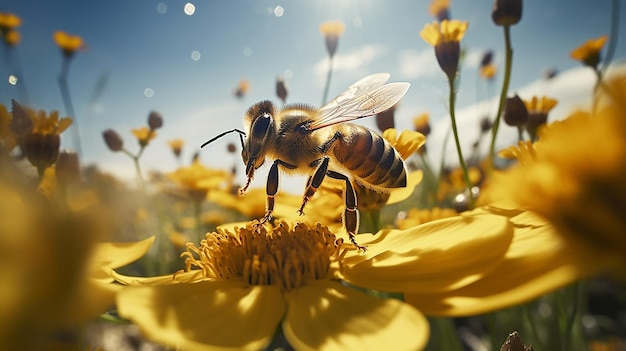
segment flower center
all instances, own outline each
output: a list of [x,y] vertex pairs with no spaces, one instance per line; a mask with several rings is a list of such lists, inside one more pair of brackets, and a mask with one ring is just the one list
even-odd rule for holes
[[185,258],[186,272],[196,267],[201,269],[204,277],[212,279],[228,279],[243,278],[249,285],[278,285],[285,290],[290,290],[300,286],[307,281],[326,278],[330,271],[331,263],[339,257],[340,243],[328,228],[319,224],[313,228],[309,228],[306,224],[300,223],[291,228],[284,222],[279,222],[277,227],[268,230],[263,226],[254,227],[250,222],[245,228],[235,228],[234,232],[220,229],[216,232],[208,233],[198,246],[188,242],[186,251],[180,256]]

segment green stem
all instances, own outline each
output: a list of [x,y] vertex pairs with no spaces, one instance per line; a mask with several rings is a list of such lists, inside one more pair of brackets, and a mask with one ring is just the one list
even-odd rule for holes
[[619,31],[619,17],[620,11],[619,6],[620,0],[612,0],[610,30],[609,45],[608,43],[607,53],[604,60],[602,70],[605,71],[608,67],[614,55],[617,44],[618,37]]
[[66,111],[70,116],[73,120],[73,136],[77,154],[81,157],[83,155],[78,120],[74,110],[70,92],[68,84],[67,79],[69,73],[70,57],[66,57],[63,62],[61,72],[58,78],[58,81],[63,101]]
[[473,209],[474,205],[474,198],[472,192],[472,185],[470,180],[467,166],[463,156],[459,138],[457,126],[456,122],[455,109],[456,92],[454,86],[454,80],[449,78],[449,105],[452,129],[455,141],[457,152],[459,158],[459,162],[463,172],[463,176],[465,181],[468,193],[468,201],[469,209]]
[[332,74],[333,58],[334,57],[330,56],[329,61],[329,66],[327,76],[327,78],[323,94],[322,102],[320,106],[322,106],[327,102],[327,98],[331,79]]
[[492,137],[489,154],[490,165],[493,165],[495,154],[495,147],[496,139],[507,95],[510,82],[513,52],[510,37],[510,26],[506,25],[504,27],[503,25],[505,42],[505,69],[502,88],[500,96],[498,109],[496,115],[492,128]]
[[126,149],[124,147],[121,151],[123,152],[130,157],[133,161],[137,175],[137,181],[139,186],[141,190],[144,194],[146,193],[145,182],[144,182],[142,174],[140,165],[139,160],[144,148],[142,146],[141,148],[137,155],[134,155]]
[[519,126],[517,127],[518,131],[518,141],[521,142],[524,140],[523,134],[523,130],[522,126]]

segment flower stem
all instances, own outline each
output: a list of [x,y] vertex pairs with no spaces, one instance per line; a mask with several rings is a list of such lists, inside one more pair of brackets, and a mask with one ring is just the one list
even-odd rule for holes
[[58,82],[62,96],[63,101],[66,111],[70,116],[73,120],[73,130],[74,146],[76,147],[76,151],[80,158],[83,155],[78,120],[74,110],[67,80],[68,75],[69,71],[69,67],[71,58],[66,57],[63,62],[61,72],[58,78]]
[[320,106],[322,106],[327,102],[327,98],[331,79],[332,74],[333,58],[334,57],[330,56],[329,61],[329,65],[325,87],[324,89],[322,101]]
[[451,120],[451,124],[460,165],[462,170],[468,193],[468,201],[469,209],[472,209],[474,205],[474,198],[471,190],[472,186],[469,176],[468,169],[464,158],[462,153],[462,149],[460,143],[456,121],[455,111],[455,107],[456,93],[454,86],[454,79],[450,78],[452,79],[448,79],[449,85],[449,107]]
[[489,154],[489,162],[490,166],[493,166],[495,154],[495,144],[501,118],[504,108],[509,87],[512,67],[512,62],[513,52],[510,37],[510,26],[507,25],[503,26],[505,42],[505,69],[502,88],[501,91],[498,108],[492,128],[492,137]]
[[145,195],[146,192],[145,183],[143,179],[140,165],[139,160],[141,155],[143,151],[143,146],[138,153],[137,155],[134,155],[126,149],[124,147],[121,151],[125,153],[127,155],[133,160],[135,168],[137,175],[137,181],[139,186],[141,190]]
[[609,45],[608,43],[607,53],[604,60],[602,69],[603,71],[607,69],[613,57],[617,45],[619,30],[619,21],[620,7],[619,9],[620,0],[612,0],[610,30]]

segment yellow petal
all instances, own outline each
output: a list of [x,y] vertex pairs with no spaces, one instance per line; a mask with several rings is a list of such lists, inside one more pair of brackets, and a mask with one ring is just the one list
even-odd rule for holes
[[222,350],[228,348],[239,350],[260,350],[269,344],[286,309],[285,302],[279,289],[275,286],[261,286],[245,287],[243,281],[237,280],[166,285],[151,287],[129,287],[122,290],[117,297],[118,311],[122,317],[130,319],[140,327],[148,338],[172,347],[188,350]]
[[190,283],[193,282],[197,282],[205,279],[202,274],[202,270],[190,270],[192,271],[173,274],[150,277],[139,277],[123,275],[112,270],[110,275],[113,279],[118,282],[125,285],[151,285],[149,286],[172,284],[184,282]]
[[146,239],[136,242],[116,243],[114,242],[100,243],[96,245],[95,251],[92,256],[92,265],[95,267],[105,266],[111,268],[118,268],[135,261],[147,253],[156,238],[153,236]]
[[513,226],[506,217],[488,214],[468,217],[460,216],[433,221],[402,231],[379,232],[380,238],[367,239],[368,234],[360,235],[358,239],[361,244],[376,243],[368,246],[368,251],[364,254],[353,254],[344,258],[341,272],[346,280],[355,285],[377,290],[394,292],[435,293],[455,289],[478,280],[492,270],[503,260],[513,236]]
[[442,37],[438,22],[434,22],[431,24],[426,24],[424,28],[420,31],[420,35],[425,42],[433,46],[438,45]]
[[560,239],[551,226],[527,227],[516,229],[515,237],[504,261],[492,272],[475,283],[456,290],[440,294],[405,294],[405,300],[418,308],[427,315],[450,316],[465,316],[486,313],[526,302],[603,270],[611,265],[610,258],[598,259],[587,254],[575,251]]
[[416,186],[422,181],[423,177],[423,171],[417,170],[408,174],[407,179],[407,187],[401,188],[391,189],[389,199],[387,200],[387,204],[392,204],[397,203],[406,199],[412,195],[414,191]]
[[295,290],[288,294],[289,309],[283,324],[283,331],[289,343],[297,350],[416,350],[423,349],[429,337],[429,326],[427,321],[419,311],[398,300],[392,299],[380,299],[362,293],[335,282],[320,280]]

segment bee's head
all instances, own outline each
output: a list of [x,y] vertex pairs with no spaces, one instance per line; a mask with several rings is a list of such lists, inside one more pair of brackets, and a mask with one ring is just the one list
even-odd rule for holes
[[247,185],[243,188],[244,192],[252,179],[255,170],[262,166],[265,160],[266,144],[269,136],[273,129],[274,123],[273,119],[274,111],[274,105],[269,101],[265,100],[257,103],[250,107],[246,113],[243,120],[244,125],[244,129],[248,131],[242,152],[242,159],[246,167],[246,174],[248,180]]

